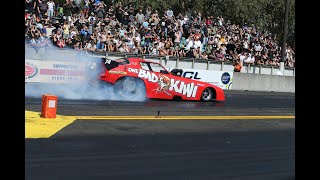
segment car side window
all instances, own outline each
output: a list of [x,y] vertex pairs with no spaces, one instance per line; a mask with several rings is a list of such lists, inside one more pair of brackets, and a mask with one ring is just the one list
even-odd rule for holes
[[140,62],[140,65],[142,69],[150,71],[150,69],[148,65],[148,63],[144,62]]
[[168,74],[168,71],[159,64],[155,63],[150,63],[151,70],[155,72],[163,73],[164,74]]

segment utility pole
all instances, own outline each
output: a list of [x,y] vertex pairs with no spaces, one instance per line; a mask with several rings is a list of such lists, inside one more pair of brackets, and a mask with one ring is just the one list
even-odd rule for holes
[[288,32],[288,14],[289,0],[285,0],[285,15],[284,22],[283,39],[281,51],[280,69],[281,75],[285,74],[284,73],[284,66],[286,55],[286,39]]

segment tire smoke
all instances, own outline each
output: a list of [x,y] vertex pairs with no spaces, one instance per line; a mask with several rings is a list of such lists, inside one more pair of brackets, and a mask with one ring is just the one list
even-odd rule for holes
[[[87,64],[84,66],[78,66],[84,69],[77,69],[85,72],[85,78],[80,81],[76,81],[69,83],[36,82],[26,82],[25,87],[25,97],[41,98],[45,94],[51,94],[57,96],[62,99],[79,100],[103,100],[126,101],[136,101],[141,102],[146,100],[144,96],[138,96],[134,98],[127,98],[120,96],[116,95],[117,89],[114,89],[114,85],[110,84],[99,79],[100,75],[104,70],[102,60],[98,57],[94,57],[89,54],[74,55],[76,51],[72,50],[51,49],[47,52],[39,51],[43,55],[35,53],[32,48],[26,48],[26,59],[30,60],[47,61],[73,62],[77,62]],[[31,56],[35,54],[37,56]]]

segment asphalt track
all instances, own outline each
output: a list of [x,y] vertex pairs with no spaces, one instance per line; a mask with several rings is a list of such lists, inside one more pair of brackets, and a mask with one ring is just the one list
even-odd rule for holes
[[[213,180],[235,179],[254,180],[284,180],[295,179],[295,94],[282,93],[249,92],[227,91],[225,103],[159,101],[135,102],[76,100],[59,99],[57,114],[68,116],[76,116],[80,118],[62,129],[49,138],[25,139],[25,176],[27,180],[52,180],[56,179],[77,180],[115,180],[119,179],[158,180]],[[25,110],[41,112],[41,98],[25,98]],[[108,116],[125,116],[129,119],[118,120],[114,119],[105,120]],[[158,110],[162,118],[147,120],[144,117],[157,115]],[[223,116],[231,118],[236,116],[241,118],[230,120],[213,117]],[[182,119],[164,119],[169,116],[178,116]],[[198,116],[198,120],[187,118],[191,116]],[[141,116],[139,120],[128,117]],[[204,119],[205,115],[212,118]]]

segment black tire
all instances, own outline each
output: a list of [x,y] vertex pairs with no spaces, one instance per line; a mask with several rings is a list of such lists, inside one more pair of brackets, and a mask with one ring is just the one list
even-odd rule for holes
[[115,85],[114,86],[114,92],[117,97],[124,100],[137,101],[141,101],[145,100],[146,96],[146,90],[144,82],[141,79],[132,77],[125,77],[116,81]]
[[205,101],[206,102],[211,101],[213,97],[213,93],[214,93],[212,89],[210,88],[205,88],[201,95],[201,101]]

